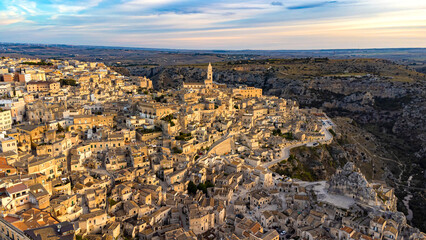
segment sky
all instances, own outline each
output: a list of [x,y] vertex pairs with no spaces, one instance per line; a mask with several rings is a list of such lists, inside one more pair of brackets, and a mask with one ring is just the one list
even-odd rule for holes
[[0,42],[116,46],[153,48],[200,49],[215,49],[238,50],[247,49],[270,50],[373,48],[426,47],[426,0],[420,0],[245,0],[71,0],[0,0]]

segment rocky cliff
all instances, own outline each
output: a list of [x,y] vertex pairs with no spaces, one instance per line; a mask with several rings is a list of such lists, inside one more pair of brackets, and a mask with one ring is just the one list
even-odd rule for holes
[[[410,205],[415,211],[414,224],[426,231],[426,214],[424,204],[425,194],[423,190],[426,186],[423,172],[426,168],[426,117],[426,78],[424,74],[415,71],[406,66],[396,64],[386,60],[368,59],[358,59],[336,60],[307,58],[303,59],[276,59],[228,62],[213,64],[215,81],[232,85],[243,84],[262,88],[264,93],[297,100],[302,107],[314,107],[321,108],[331,117],[347,117],[354,120],[352,125],[373,135],[374,141],[369,141],[380,149],[379,153],[369,154],[363,149],[362,142],[356,147],[351,147],[352,143],[344,145],[341,149],[356,152],[361,158],[374,159],[380,162],[372,162],[369,166],[376,166],[375,172],[384,174],[367,174],[370,178],[383,179],[396,188],[396,194],[400,200],[410,193],[414,194]],[[128,68],[131,74],[147,76],[153,80],[156,88],[180,87],[183,81],[202,81],[205,77],[206,64],[195,65],[144,68],[135,66]],[[356,131],[344,133],[350,138],[362,137]],[[406,186],[409,176],[412,176],[411,187]],[[364,156],[359,155],[361,151],[365,152]],[[369,167],[368,171],[375,167]]]
[[328,182],[329,187],[328,192],[334,194],[345,195],[370,205],[376,205],[379,203],[377,198],[377,194],[371,186],[363,174],[359,170],[352,162],[347,162],[343,168],[338,170]]

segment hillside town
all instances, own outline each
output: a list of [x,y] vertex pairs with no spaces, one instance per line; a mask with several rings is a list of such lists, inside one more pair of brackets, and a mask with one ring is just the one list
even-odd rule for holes
[[123,76],[101,62],[84,62],[76,60],[9,58],[3,57],[0,61],[0,239],[25,240],[117,240],[227,239],[268,240],[300,239],[379,240],[404,239],[408,240],[426,239],[426,235],[408,224],[405,215],[397,210],[397,201],[393,189],[384,182],[369,181],[351,161],[344,164],[326,181],[308,182],[275,173],[270,169],[274,164],[285,163],[290,156],[290,149],[302,146],[311,147],[330,144],[336,134],[333,121],[322,110],[301,108],[296,101],[262,94],[262,89],[243,85],[228,86],[215,77],[211,63],[207,66],[205,80],[201,82],[184,82],[179,88],[155,90],[151,79],[138,76]]

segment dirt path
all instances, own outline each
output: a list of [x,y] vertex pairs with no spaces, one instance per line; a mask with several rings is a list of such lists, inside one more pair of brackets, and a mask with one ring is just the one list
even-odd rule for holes
[[[410,209],[409,204],[410,201],[413,196],[410,192],[409,192],[402,201],[407,209],[408,213],[406,216],[407,220],[410,221],[412,220],[413,216],[413,211]],[[413,175],[411,175],[408,179],[408,185],[410,188],[411,184],[411,181],[413,177]]]

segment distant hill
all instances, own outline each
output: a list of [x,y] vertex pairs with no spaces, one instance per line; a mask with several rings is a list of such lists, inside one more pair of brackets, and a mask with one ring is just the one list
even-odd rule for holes
[[193,64],[211,62],[222,62],[240,60],[250,60],[274,58],[304,58],[308,57],[321,58],[325,57],[335,59],[364,58],[378,58],[390,60],[406,65],[411,65],[417,69],[421,69],[425,72],[426,62],[426,48],[395,48],[373,49],[336,49],[314,50],[239,50],[235,51],[225,50],[201,50],[167,49],[139,48],[125,47],[97,46],[82,46],[55,44],[29,44],[7,43],[0,43],[0,56],[27,56],[43,58],[69,58],[87,61],[101,61],[111,65],[119,63],[119,65],[154,65],[158,66],[171,65]]

